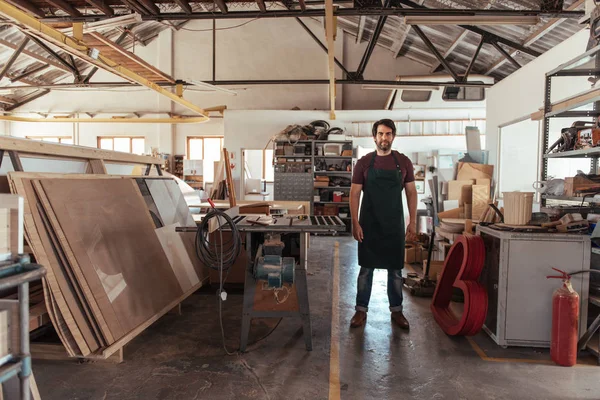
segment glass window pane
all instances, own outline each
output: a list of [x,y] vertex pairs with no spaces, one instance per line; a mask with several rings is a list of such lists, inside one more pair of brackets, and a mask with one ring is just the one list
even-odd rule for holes
[[204,175],[204,182],[213,182],[214,178],[214,162],[221,160],[222,144],[222,138],[204,138],[204,161],[203,165]]
[[57,143],[59,142],[59,138],[57,137],[44,137],[42,140],[46,142],[52,142]]
[[189,138],[189,150],[188,159],[193,160],[202,160],[203,154],[203,140],[201,139],[195,139],[191,138],[190,140]]
[[111,138],[100,138],[100,149],[111,150],[113,150],[113,139]]
[[204,159],[219,160],[221,158],[222,146],[222,138],[204,138]]
[[38,141],[42,141],[44,139],[40,137],[26,137],[29,139]]
[[128,137],[123,137],[119,138],[114,138],[114,150],[116,151],[127,152],[127,153],[131,152],[130,145],[130,138]]
[[273,154],[273,149],[268,149],[270,150],[265,150],[265,175],[263,178],[268,182],[273,182],[274,180]]
[[61,138],[60,141],[60,143],[64,144],[68,144],[72,145],[73,143],[73,139],[71,138]]
[[132,146],[131,153],[140,155],[144,153],[145,149],[145,139],[143,138],[132,138]]

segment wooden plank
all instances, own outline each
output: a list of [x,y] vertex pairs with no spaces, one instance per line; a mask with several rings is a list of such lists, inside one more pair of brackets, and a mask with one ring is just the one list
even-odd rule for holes
[[105,165],[103,160],[93,159],[89,161],[88,168],[86,172],[88,173],[97,174],[107,174],[106,166]]
[[113,42],[99,33],[97,32],[91,32],[85,35],[86,41],[90,36],[103,43],[115,51],[119,55],[115,57],[108,57],[113,59],[118,62],[123,61],[123,58],[130,60],[145,70],[153,74],[160,76],[161,80],[166,81],[171,83],[175,83],[175,80],[170,76],[145,61],[133,53],[128,51],[116,43]]
[[200,280],[185,246],[182,236],[174,230],[181,225],[178,223],[174,223],[155,230],[156,234],[180,286],[184,293],[200,283]]
[[[594,88],[589,90],[556,102],[550,105],[550,109],[547,115],[550,116],[574,109],[581,106],[600,100],[600,88]],[[543,119],[545,114],[543,110],[531,114],[531,120],[539,120]]]
[[230,207],[235,207],[237,204],[234,182],[232,176],[229,157],[229,154],[226,148],[223,148],[224,169],[225,168],[227,184],[229,192],[229,199]]
[[10,151],[18,151],[22,157],[23,153],[50,156],[54,158],[95,159],[118,163],[162,165],[162,161],[158,158],[147,156],[143,156],[126,153],[97,149],[89,147],[58,144],[6,136],[0,136],[0,149]]
[[487,185],[473,185],[472,216],[473,219],[480,219],[481,215],[483,214],[489,203],[490,191],[490,187]]
[[458,180],[448,181],[448,200],[459,200],[459,206],[462,192],[462,186],[468,186],[473,185],[476,181],[469,179],[467,180]]
[[[472,204],[472,191],[473,185],[463,185],[461,189],[461,195],[459,199],[459,207],[462,206],[469,204],[469,205]],[[469,216],[465,215],[465,218],[472,218]]]

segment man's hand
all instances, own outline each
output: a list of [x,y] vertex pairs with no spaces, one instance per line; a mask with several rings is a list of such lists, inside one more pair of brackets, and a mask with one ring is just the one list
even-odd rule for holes
[[416,229],[415,225],[411,224],[409,224],[406,230],[406,242],[416,242],[418,238],[417,239]]
[[364,237],[362,228],[358,222],[356,222],[352,224],[352,226],[353,236],[355,240],[362,243]]

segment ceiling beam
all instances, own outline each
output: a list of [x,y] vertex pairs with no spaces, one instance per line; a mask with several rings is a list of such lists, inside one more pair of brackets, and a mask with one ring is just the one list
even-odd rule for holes
[[187,0],[175,0],[175,1],[183,11],[187,14],[192,14],[193,11],[192,8]]
[[85,0],[87,3],[101,11],[107,16],[112,16],[114,15],[114,11],[105,1],[101,0]]
[[45,13],[31,2],[27,0],[6,0],[8,3],[23,10],[31,13],[41,18],[42,18],[46,17]]
[[329,86],[330,112],[330,119],[335,121],[336,117],[335,113],[336,97],[335,63],[335,48],[334,44],[336,33],[336,27],[333,4],[333,0],[325,0],[325,9],[326,13],[325,18],[325,25],[328,54],[328,64]]
[[467,81],[468,76],[470,73],[475,63],[483,45],[486,41],[485,37],[483,36],[482,36],[470,63],[469,64],[463,77],[462,78],[463,81]]
[[[539,10],[485,9],[470,10],[460,9],[430,9],[408,0],[396,0],[403,4],[413,5],[419,8],[339,8],[334,11],[334,15],[339,17],[352,16],[413,16],[417,15],[432,16],[458,16],[465,17],[488,16],[530,16],[571,18],[578,19],[585,14],[581,11],[566,11],[555,13],[543,12]],[[163,13],[159,15],[147,15],[142,17],[143,20],[174,20],[197,19],[242,19],[265,18],[308,17],[322,17],[326,15],[324,9],[309,9],[305,10],[274,10],[263,13],[259,11],[240,11],[223,14],[215,14],[208,12],[195,12],[190,15],[179,13]],[[223,0],[215,0],[220,9],[219,2],[225,4]],[[60,21],[60,18],[52,18],[51,21]],[[90,18],[101,18],[96,15]],[[468,29],[475,28],[467,25]]]
[[228,14],[228,8],[225,2],[225,0],[214,0],[215,3],[220,10],[222,14]]
[[0,81],[1,81],[10,69],[21,53],[22,52],[29,41],[29,37],[25,37],[18,47],[13,53],[4,65],[0,71]]
[[[555,28],[561,23],[565,21],[565,19],[559,18],[553,18],[534,31],[522,42],[523,46],[529,46],[546,35],[548,33]],[[486,72],[486,75],[491,73],[503,65],[505,62],[510,61],[514,66],[516,62],[514,58],[518,53],[518,51],[514,51],[509,54],[510,59],[504,56],[489,67]],[[585,4],[585,0],[578,0],[566,9],[569,11],[573,11]]]
[[[419,81],[369,80],[337,79],[335,84],[344,84],[361,85],[366,84],[391,86],[389,85],[410,86],[415,86],[419,87],[426,86],[457,87],[493,87],[492,83],[468,82],[456,82],[452,81],[446,82]],[[202,81],[211,85],[222,86],[264,85],[313,85],[330,84],[329,79],[289,79],[287,80],[232,80]],[[96,82],[84,85],[68,83],[64,83],[21,86],[10,86],[12,90],[37,88],[44,89],[54,89],[79,88],[84,87],[92,89],[107,88],[141,87],[141,84],[130,83],[126,82]],[[176,85],[169,83],[159,82],[154,85],[160,87],[173,87]],[[185,81],[183,84],[188,85]]]
[[442,56],[430,40],[428,39],[419,26],[413,26],[413,29],[438,60],[444,67],[448,71],[455,81],[459,81],[459,77],[446,60]]
[[[444,59],[448,58],[448,57],[468,35],[470,31],[466,30],[463,30],[459,36],[457,38],[445,52],[443,55]],[[436,72],[441,65],[438,61],[432,67],[430,71],[431,73]]]
[[130,9],[135,12],[136,12],[141,15],[147,15],[150,13],[142,5],[135,0],[118,0]]
[[147,9],[149,13],[154,14],[159,14],[160,12],[160,10],[152,0],[139,0],[139,2],[143,7]]
[[[458,25],[459,27],[497,41],[513,48],[529,54],[535,57],[538,57],[542,54],[538,52],[511,40],[507,39],[475,26],[469,25]],[[424,12],[434,10],[418,4],[411,0],[395,0],[401,3],[413,7],[413,11],[420,11]],[[545,14],[537,14],[532,10],[510,10],[513,15],[530,15],[545,16]],[[479,11],[481,14],[478,15],[498,15],[509,10],[503,10],[485,9]],[[576,11],[571,10],[560,13],[570,15]],[[437,16],[442,14],[433,14]],[[557,15],[549,15],[553,17]],[[472,12],[473,10],[467,10]]]
[[[373,51],[376,45],[387,19],[387,16],[381,15],[378,19],[369,41],[359,65],[356,72],[356,78],[362,79],[365,70],[367,66]],[[385,0],[384,9],[389,8],[391,4],[391,0]]]
[[23,79],[40,72],[46,69],[50,66],[47,64],[44,65],[41,65],[37,67],[32,68],[29,70],[27,70],[22,73],[18,75],[13,75],[10,79],[11,83],[16,81],[20,81]]
[[306,10],[306,5],[305,0],[298,0],[300,7],[301,10],[304,11]]
[[82,15],[78,10],[69,3],[64,0],[46,0],[46,2],[74,17],[78,17]]
[[49,54],[61,64],[68,69],[68,72],[75,73],[75,67],[62,58],[62,57],[41,40],[34,36],[30,35],[26,33],[27,36],[32,40],[40,47],[44,50]]
[[[319,46],[328,54],[329,54],[328,50],[327,48],[309,28],[298,18],[296,18],[296,20],[304,29]],[[349,77],[350,73],[339,60],[335,57],[334,56],[334,61],[337,66]]]
[[[398,58],[401,51],[407,38],[409,33],[410,33],[411,26],[409,25],[404,24],[404,29],[397,41],[394,42],[393,48],[395,48],[395,57],[393,58]],[[418,0],[418,4],[421,5],[424,3],[424,0]]]
[[17,103],[5,109],[5,111],[11,111],[41,97],[51,92],[49,91],[51,90],[38,90],[31,95],[30,95],[22,99]]
[[89,73],[86,76],[83,81],[83,83],[89,83],[90,80],[98,70],[98,67],[93,67]]
[[97,58],[93,58],[89,55],[90,47],[85,44],[85,42],[79,41],[65,35],[59,31],[48,26],[7,3],[0,1],[0,15],[9,20],[16,23],[19,28],[33,35],[36,35],[50,42],[64,51],[102,69],[112,73],[128,81],[137,83],[153,90],[174,102],[201,115],[208,121],[207,115],[203,109],[184,99],[141,76],[107,57],[99,54]]
[[261,12],[263,12],[263,13],[267,11],[264,0],[256,0],[257,5]]
[[[53,67],[69,73],[72,71],[63,65],[56,62],[46,57],[44,57],[32,51],[27,50],[23,50],[23,55],[38,61],[40,61]],[[0,46],[7,47],[10,49],[17,50],[18,45],[15,44],[2,39],[0,39]]]
[[499,52],[500,52],[504,59],[512,63],[517,69],[521,68],[521,65],[496,42],[491,42],[492,46]]

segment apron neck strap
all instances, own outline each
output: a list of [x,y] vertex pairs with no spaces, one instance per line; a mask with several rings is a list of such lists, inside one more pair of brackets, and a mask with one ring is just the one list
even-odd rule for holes
[[[392,149],[391,154],[393,157],[396,164],[397,170],[397,171],[401,171],[400,164],[396,155]],[[373,155],[372,159],[371,157],[370,168],[373,168],[377,155],[377,151],[376,150],[373,154]]]

